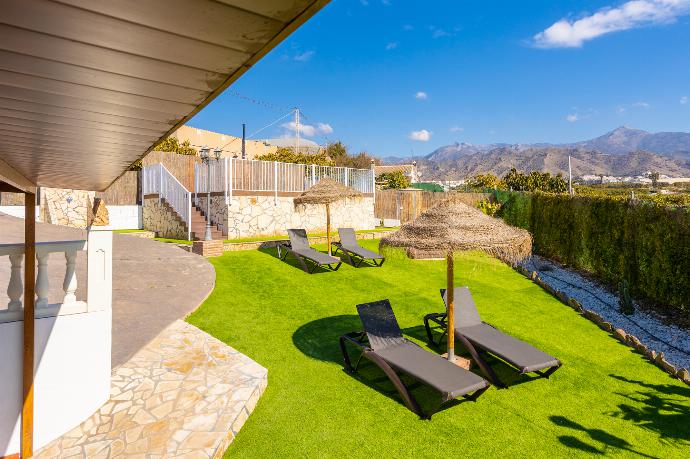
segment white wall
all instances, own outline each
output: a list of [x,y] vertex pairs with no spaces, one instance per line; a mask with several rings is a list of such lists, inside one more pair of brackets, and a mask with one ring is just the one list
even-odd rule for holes
[[[5,213],[5,214],[20,218],[24,218],[25,213],[25,209],[23,205],[19,206],[13,206],[0,206],[0,213]],[[39,210],[39,206],[36,206],[36,210],[35,213],[37,222],[39,220],[40,214]]]
[[[109,398],[111,370],[110,366],[112,317],[110,309],[101,311],[36,319],[35,335],[34,434],[34,449],[37,449],[76,426],[102,406]],[[0,360],[1,364],[0,393],[0,457],[18,453],[20,446],[20,417],[22,398],[22,321],[0,323]]]
[[143,229],[142,214],[142,207],[137,205],[106,205],[109,216],[109,225],[101,228],[110,230],[125,229]]

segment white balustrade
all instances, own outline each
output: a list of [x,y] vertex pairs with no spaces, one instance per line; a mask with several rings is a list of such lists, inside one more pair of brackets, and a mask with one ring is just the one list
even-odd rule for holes
[[[187,226],[188,239],[191,239],[191,197],[192,193],[183,186],[175,176],[168,171],[163,164],[160,163],[144,167],[142,171],[142,195],[149,195],[154,194],[158,195],[159,202],[165,200],[165,202],[173,208]],[[198,181],[202,178],[201,169],[195,172],[197,183],[198,190]]]
[[[62,241],[40,242],[36,244],[36,261],[37,265],[35,291],[36,296],[35,303],[37,317],[45,317],[60,314],[66,314],[87,311],[86,303],[77,301],[76,294],[78,287],[76,271],[77,265],[77,253],[86,249],[88,241],[82,240],[75,241]],[[0,257],[8,256],[10,263],[10,277],[6,290],[9,301],[6,309],[0,309],[0,323],[21,320],[22,316],[22,299],[24,292],[23,270],[24,256],[24,244],[0,244]],[[49,264],[50,254],[61,254],[65,256],[65,274],[62,287],[64,294],[61,304],[49,304],[50,287],[49,282]]]
[[329,177],[347,186],[352,187],[361,192],[370,194],[374,192],[374,174],[372,169],[355,169],[351,168],[299,164],[254,160],[244,160],[237,158],[224,158],[217,161],[211,159],[209,180],[209,165],[197,164],[195,168],[195,188],[196,198],[203,197],[205,192],[221,193],[228,198],[232,197],[233,191],[251,191],[272,192],[276,194],[282,192],[304,192],[324,177]]

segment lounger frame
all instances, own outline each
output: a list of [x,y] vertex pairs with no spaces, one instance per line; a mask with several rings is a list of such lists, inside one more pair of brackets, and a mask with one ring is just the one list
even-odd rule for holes
[[363,264],[370,264],[364,262],[367,260],[371,260],[371,266],[379,267],[382,266],[385,261],[385,258],[381,258],[377,264],[377,259],[371,258],[363,257],[359,254],[344,247],[340,242],[335,241],[330,244],[336,249],[332,252],[335,256],[339,250],[343,253],[349,263],[355,267],[359,267]]
[[[298,253],[292,250],[291,242],[287,241],[280,241],[277,245],[278,256],[280,260],[286,261],[289,254],[290,255],[297,260],[303,270],[310,274],[314,273],[317,268],[322,267],[326,267],[332,271],[337,271],[341,265],[342,261],[326,264],[322,264],[315,260],[307,256]],[[305,260],[311,261],[311,269],[308,265]]]
[[[491,367],[482,356],[477,348],[499,359],[515,370],[520,374],[535,373],[546,379],[563,365],[560,363],[545,370],[528,371],[515,365],[490,351],[472,343],[470,340],[461,333],[455,333],[455,338],[459,340],[480,368],[482,372],[492,384],[500,388],[509,388],[496,374]],[[432,313],[424,316],[424,324],[429,344],[439,347],[444,337],[447,337],[448,332],[447,321],[447,313],[443,312],[441,313]],[[437,342],[434,339],[431,323],[435,323],[442,331]],[[483,321],[481,322],[497,330],[499,330],[494,326]],[[442,298],[446,289],[441,289]]]
[[[365,332],[352,332],[341,336],[339,340],[345,370],[350,373],[356,373],[363,357],[379,367],[393,384],[408,409],[416,414],[422,419],[430,419],[433,414],[439,410],[444,403],[452,402],[454,399],[445,401],[441,400],[438,405],[428,412],[424,411],[396,371],[380,356],[368,345],[368,339]],[[349,343],[361,351],[354,366],[352,365],[350,357],[348,353],[346,344]],[[470,401],[474,401],[491,386],[488,385],[470,394],[465,394],[461,396]]]

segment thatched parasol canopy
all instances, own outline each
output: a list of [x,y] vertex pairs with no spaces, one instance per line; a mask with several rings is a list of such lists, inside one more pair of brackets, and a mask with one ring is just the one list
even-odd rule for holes
[[294,205],[305,204],[324,204],[326,207],[326,226],[328,250],[328,254],[332,255],[331,244],[330,211],[330,204],[343,199],[350,198],[363,198],[362,194],[354,189],[344,185],[329,177],[324,177],[315,185],[294,199]]
[[[454,330],[454,268],[453,253],[458,251],[481,250],[510,264],[514,264],[529,256],[531,252],[532,242],[531,236],[527,231],[509,226],[501,220],[486,215],[479,210],[462,203],[449,200],[442,203],[422,214],[411,223],[406,224],[398,231],[381,239],[380,247],[398,247],[406,249],[408,256],[415,258],[440,258],[445,256],[447,263],[446,295],[447,311],[447,330]],[[454,334],[449,332],[448,346],[446,357],[451,362],[455,360],[454,345]]]
[[344,185],[329,177],[324,177],[315,185],[294,199],[295,205],[300,204],[330,204],[339,200],[347,198],[360,198],[364,196],[361,193],[350,187]]
[[486,215],[479,210],[458,202],[446,201],[425,212],[412,222],[402,226],[400,230],[381,239],[380,246],[400,247],[405,249],[411,258],[442,258],[449,251],[481,250],[510,264],[514,264],[531,255],[532,243],[531,235],[525,230],[509,226],[501,220]]

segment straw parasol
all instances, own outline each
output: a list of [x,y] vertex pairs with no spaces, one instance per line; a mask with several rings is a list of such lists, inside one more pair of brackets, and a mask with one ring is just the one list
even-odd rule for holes
[[447,322],[449,332],[447,359],[454,361],[454,287],[453,283],[454,271],[454,251],[481,250],[510,264],[514,264],[531,255],[532,241],[531,235],[525,230],[509,226],[501,220],[486,215],[479,210],[458,202],[445,201],[421,214],[415,221],[402,226],[400,230],[381,239],[380,246],[398,247],[405,249],[408,256],[412,258],[431,259],[445,257],[447,261],[447,295],[446,299],[448,311]]
[[329,177],[324,177],[315,185],[294,199],[294,205],[305,204],[324,204],[326,208],[326,223],[328,250],[328,254],[331,255],[331,241],[330,218],[330,204],[337,201],[348,198],[360,198],[364,196],[361,193],[350,187],[344,185]]

